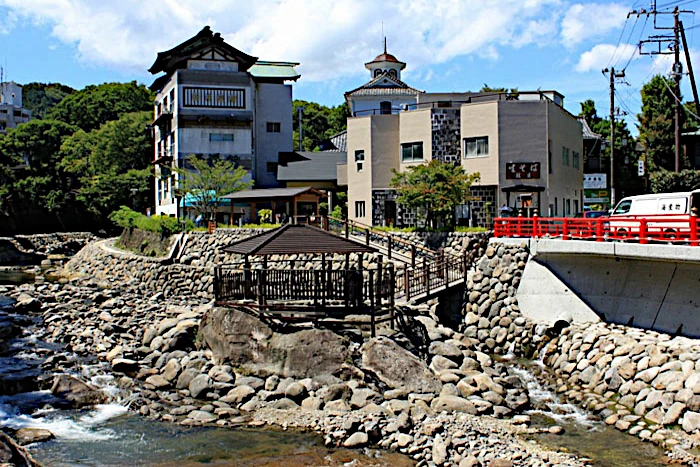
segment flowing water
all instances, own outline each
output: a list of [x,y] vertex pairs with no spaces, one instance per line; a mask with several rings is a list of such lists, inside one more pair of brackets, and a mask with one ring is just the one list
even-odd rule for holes
[[523,383],[527,388],[533,408],[527,412],[531,417],[532,425],[542,427],[558,425],[565,429],[564,435],[540,434],[534,436],[539,442],[553,449],[564,450],[592,460],[591,465],[602,467],[642,467],[663,466],[668,464],[663,451],[651,443],[647,443],[607,425],[598,419],[585,412],[577,406],[562,400],[557,394],[543,386],[535,376],[536,372],[542,371],[542,363],[524,361],[509,368]]

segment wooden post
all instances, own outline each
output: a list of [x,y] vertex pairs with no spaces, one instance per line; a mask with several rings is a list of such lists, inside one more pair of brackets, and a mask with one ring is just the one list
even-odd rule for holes
[[374,338],[376,334],[375,331],[375,297],[376,293],[374,289],[374,281],[372,273],[376,271],[368,270],[369,276],[369,293],[370,297],[369,301],[370,305],[371,333],[371,337]]
[[388,248],[387,246],[388,252],[388,258],[391,259],[392,259],[392,237],[390,236],[388,236]]
[[266,304],[267,274],[267,256],[263,256],[263,267],[260,273],[258,298],[258,304],[262,306]]
[[321,290],[322,296],[322,305],[325,306],[326,304],[327,287],[326,266],[326,257],[324,252],[322,254],[321,282],[322,286]]
[[363,267],[364,269],[363,262],[363,253],[358,253],[358,257],[357,276],[358,280],[356,281],[358,289],[356,293],[358,297],[356,300],[359,301],[359,306],[362,306],[364,299],[364,278]]
[[214,289],[215,299],[216,301],[220,300],[220,295],[221,281],[220,277],[221,277],[220,271],[221,269],[221,265],[217,265],[214,269]]
[[404,285],[406,300],[408,301],[410,298],[410,291],[409,276],[409,272],[408,267],[404,267]]
[[395,268],[393,262],[389,262],[387,266],[388,273],[389,277],[389,299],[390,321],[390,327],[393,331],[395,329],[394,320],[394,311],[395,289]]
[[414,269],[416,265],[416,246],[412,244],[411,247],[411,265]]
[[314,306],[318,306],[318,303],[319,283],[318,270],[312,269],[313,277],[313,298]]
[[345,222],[345,238],[348,239],[349,237],[349,224],[347,220]]
[[251,267],[249,257],[248,255],[245,256],[244,265],[244,299],[247,299],[251,297]]
[[426,294],[429,294],[430,290],[430,285],[429,268],[427,263],[427,259],[425,256],[423,259],[423,264],[424,280],[425,284]]
[[379,304],[381,307],[381,298],[384,291],[383,284],[383,275],[382,277],[383,269],[383,255],[377,255],[377,278],[375,279],[377,283],[376,291],[377,291],[376,295],[377,295]]

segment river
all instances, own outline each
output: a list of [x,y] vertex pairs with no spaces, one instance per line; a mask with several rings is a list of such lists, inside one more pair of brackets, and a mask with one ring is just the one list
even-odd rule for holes
[[[57,436],[54,440],[30,445],[30,450],[37,460],[48,466],[86,465],[91,466],[177,465],[184,466],[207,465],[266,466],[403,466],[416,465],[407,456],[383,451],[334,449],[325,448],[321,438],[315,434],[292,431],[241,428],[185,427],[174,424],[154,421],[129,413],[129,392],[120,391],[102,364],[97,362],[75,361],[73,371],[110,395],[111,402],[86,411],[52,409],[50,392],[32,388],[12,396],[0,396],[0,427],[16,429],[23,427],[45,428]],[[528,390],[533,407],[529,412],[534,426],[560,425],[566,430],[563,435],[543,434],[533,435],[535,440],[552,448],[568,451],[591,460],[591,465],[604,467],[649,466],[667,465],[662,450],[608,426],[565,401],[538,382],[535,374],[543,370],[537,361],[512,360],[509,364]],[[31,327],[42,325],[37,318],[26,326],[26,318],[13,315],[10,311],[11,302],[0,295],[0,327],[9,320],[18,319],[25,324],[24,332],[14,338],[0,355],[0,375],[20,370],[41,377],[42,350],[56,346],[32,338]],[[0,283],[20,283],[32,277],[16,271],[0,275]],[[75,357],[66,353],[68,361]]]

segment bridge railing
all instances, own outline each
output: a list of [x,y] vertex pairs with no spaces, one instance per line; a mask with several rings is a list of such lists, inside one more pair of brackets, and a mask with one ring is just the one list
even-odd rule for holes
[[494,219],[494,237],[527,238],[558,238],[564,240],[585,240],[601,242],[611,240],[634,242],[645,244],[656,242],[684,244],[695,246],[700,246],[700,217],[689,215],[667,215],[623,216],[592,218],[554,218],[534,216],[528,217],[498,218]]

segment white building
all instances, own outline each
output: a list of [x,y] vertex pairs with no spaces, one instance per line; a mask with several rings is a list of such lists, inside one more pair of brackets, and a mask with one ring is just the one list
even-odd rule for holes
[[[257,188],[278,186],[276,174],[279,151],[292,151],[292,88],[286,81],[296,81],[300,75],[293,69],[298,63],[261,61],[227,44],[218,33],[214,34],[207,26],[195,36],[170,50],[160,53],[149,71],[154,74],[164,72],[150,87],[156,93],[154,122],[156,179],[155,200],[156,214],[180,216],[183,200],[176,200],[177,174],[171,169],[187,167],[187,158],[192,156],[207,159],[221,158],[234,161],[248,171]],[[228,222],[228,209],[220,214],[219,222]]]
[[22,86],[14,82],[0,82],[0,134],[6,133],[8,129],[11,129],[22,123],[27,123],[31,118],[31,112],[22,107]]

